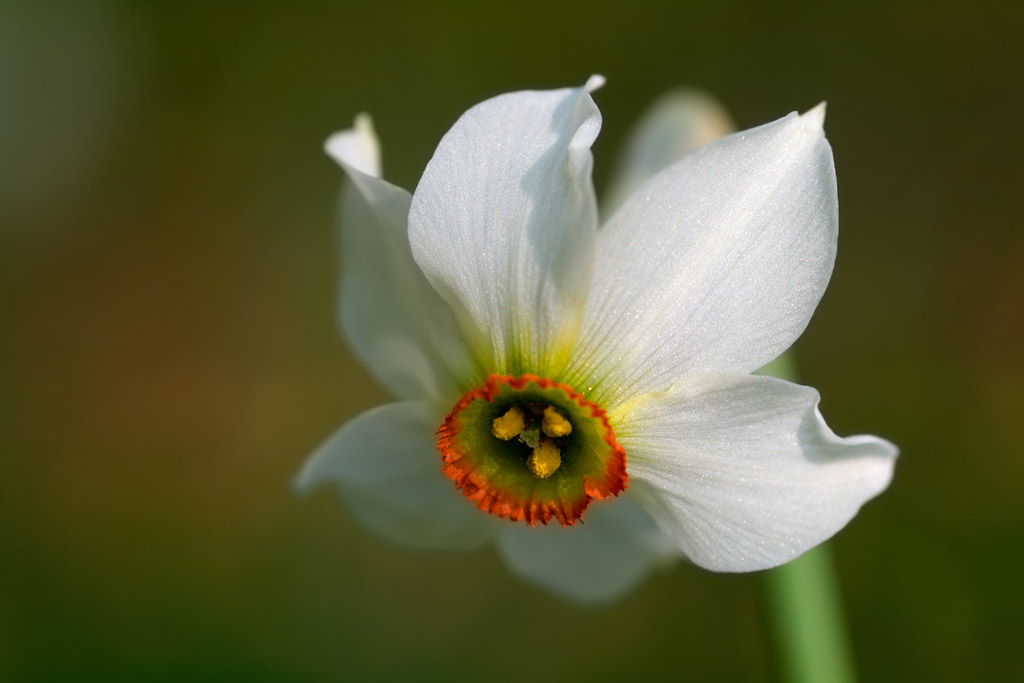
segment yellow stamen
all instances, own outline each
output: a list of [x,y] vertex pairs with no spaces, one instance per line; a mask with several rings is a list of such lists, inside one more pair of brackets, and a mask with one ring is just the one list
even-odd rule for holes
[[549,405],[544,410],[542,425],[542,430],[545,435],[554,438],[565,436],[571,433],[572,429],[571,423],[557,411],[554,407]]
[[522,409],[517,406],[513,406],[502,416],[494,419],[492,423],[492,433],[496,438],[507,441],[519,435],[525,428],[525,417]]
[[556,472],[560,466],[561,462],[561,458],[559,450],[552,440],[542,439],[538,447],[533,450],[527,461],[527,465],[531,473],[536,477],[540,479],[546,479]]

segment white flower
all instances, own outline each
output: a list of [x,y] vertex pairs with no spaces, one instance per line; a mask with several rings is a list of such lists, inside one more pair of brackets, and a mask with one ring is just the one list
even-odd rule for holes
[[599,229],[590,150],[602,120],[590,94],[603,80],[595,76],[582,88],[510,93],[485,101],[466,112],[441,141],[413,195],[380,179],[378,143],[366,116],[326,144],[349,178],[342,197],[343,252],[340,320],[357,355],[400,401],[368,411],[349,422],[312,455],[296,481],[300,491],[330,480],[339,486],[353,513],[374,531],[407,546],[464,550],[492,541],[513,570],[556,593],[587,602],[620,596],[662,561],[682,554],[700,566],[717,571],[750,571],[782,564],[832,536],[889,483],[897,449],[875,436],[837,438],[822,421],[816,390],[751,373],[783,353],[804,330],[831,276],[837,241],[837,195],[831,150],[822,132],[824,106],[721,139],[648,178]]

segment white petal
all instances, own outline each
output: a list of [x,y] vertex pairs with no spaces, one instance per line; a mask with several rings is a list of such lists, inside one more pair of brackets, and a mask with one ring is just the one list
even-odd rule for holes
[[356,116],[353,128],[338,132],[330,136],[325,143],[325,152],[344,168],[350,168],[368,176],[381,177],[380,148],[379,139],[376,134],[373,126],[371,117],[365,112]]
[[700,148],[734,131],[734,124],[722,105],[709,95],[698,90],[681,89],[666,93],[653,103],[636,124],[630,135],[610,191],[602,198],[602,216],[610,216],[636,188],[660,171]]
[[340,282],[340,322],[356,353],[383,385],[402,398],[442,398],[454,401],[459,382],[472,382],[471,357],[462,340],[450,309],[433,290],[413,260],[407,236],[407,220],[411,194],[375,176],[380,170],[378,143],[368,116],[359,116],[354,129],[335,134],[327,142],[326,149],[350,177],[342,192],[340,212],[342,276]]
[[819,397],[815,390],[768,377],[709,375],[687,379],[666,393],[643,396],[622,407],[614,417],[618,439],[628,453],[631,487],[643,496],[645,506],[694,563],[716,571],[748,571],[780,565],[832,536],[847,524],[865,502],[888,487],[897,451],[891,443],[869,435],[839,439],[825,424],[817,408]]
[[532,528],[516,525],[503,530],[498,539],[498,550],[513,571],[552,592],[579,602],[591,603],[608,601],[621,597],[647,577],[655,568],[666,564],[679,555],[672,541],[656,527],[654,521],[626,494],[608,503],[594,502],[586,511],[582,522],[570,527],[552,526]]
[[312,454],[296,479],[295,488],[304,494],[325,483],[336,483],[353,514],[373,531],[399,544],[424,549],[465,550],[477,547],[491,539],[499,527],[498,520],[479,510],[456,490],[454,483],[441,472],[441,458],[437,451],[435,430],[442,419],[430,403],[406,402],[383,406],[364,413],[345,425]]
[[441,141],[414,194],[409,221],[413,255],[433,285],[455,311],[482,364],[497,372],[554,374],[567,357],[576,334],[593,266],[593,237],[596,225],[596,207],[591,178],[592,157],[590,148],[600,128],[600,115],[588,91],[601,83],[593,80],[585,88],[508,93],[486,101],[465,112]]
[[599,232],[597,263],[571,383],[579,387],[599,386],[595,400],[609,406],[632,395],[664,390],[683,376],[703,372],[751,372],[783,352],[804,330],[831,276],[837,240],[837,193],[832,154],[821,127],[823,111],[819,108],[801,117],[794,114],[767,125],[730,136],[693,153],[644,184]]

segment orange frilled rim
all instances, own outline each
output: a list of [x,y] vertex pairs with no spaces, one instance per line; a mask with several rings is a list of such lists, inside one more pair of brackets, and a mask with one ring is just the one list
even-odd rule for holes
[[[547,524],[553,517],[564,526],[572,526],[580,519],[593,499],[603,500],[616,496],[627,487],[626,454],[616,438],[605,411],[568,385],[532,374],[517,376],[490,375],[483,385],[468,392],[457,402],[439,429],[437,446],[443,460],[443,471],[463,494],[483,511],[515,521],[525,521],[528,525]],[[523,449],[523,444],[504,444],[489,436],[491,420],[510,406],[530,401],[548,403],[561,409],[573,425],[575,436],[563,446],[563,465],[550,479],[540,480],[529,473],[524,459],[511,452],[516,448]]]

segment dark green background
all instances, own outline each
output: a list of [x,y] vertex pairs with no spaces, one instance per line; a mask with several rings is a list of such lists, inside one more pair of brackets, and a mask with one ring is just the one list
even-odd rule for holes
[[577,84],[596,71],[609,79],[596,98],[606,121],[595,149],[597,187],[603,187],[629,124],[656,95],[676,85],[697,85],[717,94],[744,128],[829,100],[827,131],[835,152],[841,203],[840,255],[830,289],[795,354],[804,380],[822,390],[824,413],[837,432],[884,434],[903,449],[892,488],[863,511],[834,543],[859,669],[865,681],[1013,679],[1024,635],[1021,582],[1024,475],[1020,428],[1024,407],[1024,239],[1021,228],[1021,78],[1024,56],[1019,3],[741,5],[729,3],[358,4],[4,3],[0,3],[0,589],[0,679],[20,681],[351,680],[765,680],[771,663],[760,633],[756,576],[717,575],[680,564],[611,608],[573,608],[510,577],[491,549],[465,557],[408,554],[365,534],[328,493],[293,499],[288,483],[308,452],[346,418],[385,400],[336,336],[333,318],[335,271],[333,217],[340,173],[321,151],[322,139],[366,109],[376,117],[388,177],[411,189],[438,139],[462,111],[486,97],[513,89]]

